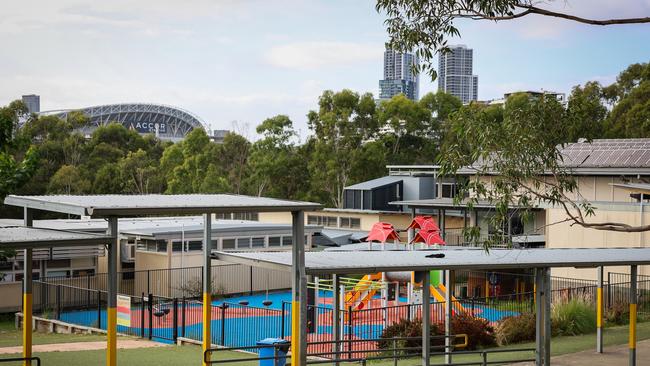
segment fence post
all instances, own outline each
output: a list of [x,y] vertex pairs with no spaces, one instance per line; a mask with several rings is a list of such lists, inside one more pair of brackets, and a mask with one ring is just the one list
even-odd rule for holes
[[101,322],[102,315],[101,296],[101,290],[97,290],[97,327],[98,329],[102,329]]
[[145,338],[145,308],[146,306],[144,292],[142,292],[141,297],[141,333],[141,338]]
[[610,308],[612,305],[612,301],[611,278],[611,272],[608,272],[607,275],[607,308]]
[[184,337],[185,337],[186,317],[186,298],[184,297],[182,298],[181,313],[181,336]]
[[90,288],[91,290],[90,280],[90,276],[87,276],[87,308],[90,308],[91,304],[91,293]]
[[226,319],[225,314],[227,306],[225,302],[224,301],[221,305],[221,345],[225,347],[225,325]]
[[55,318],[56,320],[60,320],[61,308],[61,287],[60,285],[56,285],[56,305]]
[[352,306],[349,306],[348,309],[348,358],[351,359],[352,357],[352,337],[353,333],[352,320],[353,316],[352,315]]
[[150,270],[147,270],[147,292],[150,296],[151,295],[150,284]]
[[281,333],[281,338],[284,339],[285,335],[285,303],[286,302],[282,301],[281,308],[281,330],[280,335]]
[[488,352],[484,351],[482,353],[482,364],[483,366],[487,366],[488,365],[487,360],[487,353]]
[[153,323],[153,295],[150,293],[148,293],[148,304],[149,314],[148,318],[149,322],[149,332],[148,337],[151,341],[152,337]]
[[251,266],[249,267],[250,271],[250,292],[252,295],[253,291],[253,266]]
[[174,297],[173,302],[173,315],[172,319],[173,325],[173,339],[174,343],[177,343],[178,333],[178,299]]
[[396,337],[393,337],[393,343],[392,341],[393,347],[393,356],[394,366],[397,366],[398,363],[397,358],[397,350],[396,352],[397,346]]

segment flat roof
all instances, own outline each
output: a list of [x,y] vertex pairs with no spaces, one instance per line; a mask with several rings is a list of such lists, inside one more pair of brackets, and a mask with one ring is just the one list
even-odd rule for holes
[[343,189],[350,190],[371,190],[377,188],[382,187],[402,181],[405,178],[402,176],[389,176],[391,175],[382,177],[366,181],[349,186],[348,186]]
[[[541,248],[537,249],[492,249],[488,252],[481,249],[393,251],[343,251],[305,252],[305,274],[317,275],[324,274],[363,274],[394,271],[417,271],[467,269],[480,269],[489,270],[527,268],[568,267],[590,268],[602,266],[650,265],[650,248],[556,249]],[[216,252],[216,258],[225,261],[275,269],[290,270],[292,261],[291,253],[283,252]],[[444,254],[443,258],[427,257],[432,254]]]
[[[245,235],[249,232],[264,233],[292,232],[292,224],[264,223],[266,222],[231,220],[213,220],[211,226],[213,236],[222,236],[223,234],[242,233]],[[177,225],[161,226],[163,225],[155,226],[120,230],[121,235],[142,236],[146,236],[156,238],[178,238],[182,230],[187,235],[195,235],[203,232],[203,223],[184,226]],[[305,225],[305,233],[312,233],[320,230],[323,227],[315,225]]]
[[62,246],[72,246],[103,245],[111,242],[111,236],[97,234],[62,230],[17,226],[9,226],[7,227],[0,227],[0,248],[5,249],[10,249],[47,248]]
[[317,203],[227,194],[203,194],[169,195],[154,194],[150,195],[65,195],[43,196],[22,196],[10,195],[5,198],[4,204],[47,211],[94,217],[179,214],[194,214],[228,212],[282,212],[308,210],[318,210],[323,207]]

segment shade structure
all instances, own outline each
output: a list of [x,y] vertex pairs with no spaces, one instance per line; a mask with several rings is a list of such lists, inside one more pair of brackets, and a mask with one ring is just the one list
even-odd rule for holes
[[411,242],[412,243],[423,243],[427,245],[447,245],[443,239],[440,235],[440,230],[431,230],[423,229],[418,231]]
[[374,241],[384,243],[390,240],[395,240],[399,241],[400,239],[399,235],[394,228],[392,224],[387,223],[383,222],[379,222],[374,224],[366,240],[369,242]]
[[426,226],[427,226],[431,223],[435,225],[437,228],[437,225],[434,220],[432,216],[425,216],[419,215],[421,216],[415,216],[410,224],[407,229],[422,229]]

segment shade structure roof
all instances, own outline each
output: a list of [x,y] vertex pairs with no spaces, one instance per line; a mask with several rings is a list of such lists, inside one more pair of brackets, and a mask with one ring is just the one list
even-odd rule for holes
[[67,247],[72,246],[101,245],[107,244],[111,242],[111,237],[106,235],[83,232],[50,229],[18,226],[11,226],[7,227],[0,227],[0,249],[10,249],[49,248],[61,246]]
[[19,196],[11,195],[6,197],[4,203],[8,205],[48,211],[93,217],[153,215],[180,214],[196,214],[226,212],[280,212],[314,210],[318,210],[323,207],[317,203],[238,195],[224,194],[204,194],[170,195],[153,194],[149,195],[89,195]]
[[[589,268],[604,266],[641,265],[650,264],[650,248],[557,249],[493,249],[488,252],[482,249],[436,250],[392,251],[343,251],[309,252],[305,253],[305,272],[310,275],[333,274],[362,274],[397,271],[414,271],[476,269],[493,270],[504,269],[570,267]],[[292,261],[291,253],[285,252],[216,252],[215,256],[219,259],[231,262],[283,270],[290,270]],[[445,254],[442,258],[431,256],[433,254]]]
[[610,184],[614,187],[627,190],[633,193],[650,194],[650,184],[644,183],[613,183],[615,184]]

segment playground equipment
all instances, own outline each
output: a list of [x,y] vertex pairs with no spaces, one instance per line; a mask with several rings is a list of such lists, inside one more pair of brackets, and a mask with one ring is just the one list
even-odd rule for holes
[[[417,279],[414,272],[389,272],[383,273],[368,274],[356,283],[353,289],[345,294],[344,298],[346,307],[356,310],[365,309],[378,291],[382,292],[382,298],[386,307],[387,288],[390,283],[406,283],[409,288],[409,303],[413,303],[414,297],[411,293],[414,287],[421,286],[421,279]],[[417,230],[409,244],[420,243],[430,246],[446,245],[440,234],[440,229],[431,216],[416,216],[407,229],[412,230]],[[370,250],[372,250],[372,241],[380,242],[384,251],[386,241],[391,240],[399,244],[399,235],[391,224],[382,222],[374,224],[367,238]],[[447,287],[440,282],[440,271],[431,271],[431,284],[430,288],[432,296],[438,301],[445,303]],[[461,312],[465,310],[455,297],[451,296],[452,308],[454,312]]]

